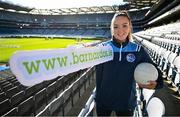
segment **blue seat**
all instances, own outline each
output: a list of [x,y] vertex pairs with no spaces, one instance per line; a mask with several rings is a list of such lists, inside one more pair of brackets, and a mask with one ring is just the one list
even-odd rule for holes
[[1,87],[3,90],[3,87],[8,86],[6,85],[12,84],[8,81],[4,81],[6,82],[2,82]]
[[4,92],[3,91],[0,87],[0,93]]
[[7,90],[6,95],[9,99],[10,98],[15,94],[21,91],[20,90],[17,86],[13,87],[11,89]]
[[63,88],[62,77],[60,78],[56,81],[56,85],[57,97],[63,90]]
[[47,103],[49,103],[54,99],[57,97],[56,88],[56,82],[53,82],[53,83],[49,85],[46,89],[47,99]]
[[18,109],[19,108],[15,107],[3,115],[3,117],[6,116],[17,116],[18,114]]
[[174,65],[173,62],[177,55],[176,53],[171,53],[168,58],[168,63],[167,70],[166,75],[167,73],[167,77],[171,79],[173,70],[174,69]]
[[80,81],[79,86],[80,84],[79,88],[80,86],[80,96],[82,96],[85,91],[85,77],[87,76],[83,75],[80,79],[79,83]]
[[20,82],[19,81],[15,81],[12,83],[16,86],[19,86],[20,84]]
[[1,85],[2,84],[6,82],[8,81],[5,79],[1,79],[0,82],[0,87]]
[[40,84],[37,84],[33,87],[35,87],[35,91],[33,92],[37,92],[44,88],[44,87],[43,83],[38,83]]
[[11,106],[13,107],[17,106],[20,102],[24,100],[25,96],[24,98],[24,91],[21,91],[11,97],[10,99],[11,101]]
[[64,105],[64,113],[66,116],[67,112],[69,112],[69,111],[72,107],[73,106],[72,95],[72,87],[70,87],[66,90],[65,91],[63,95]]
[[42,90],[38,92],[34,95],[35,107],[35,114],[37,114],[44,109],[47,104],[46,95],[46,88],[43,88]]
[[36,117],[37,117],[50,116],[49,107],[47,107],[45,108],[36,115]]
[[0,103],[0,115],[1,115],[5,114],[9,109],[10,111],[11,104],[10,106],[10,101],[11,100],[7,99],[1,102]]
[[30,97],[18,105],[18,116],[34,116],[35,115],[34,112],[34,100],[32,95],[31,97]]
[[6,94],[5,92],[1,92],[0,95],[0,102],[5,101],[3,100],[7,99]]
[[79,80],[73,83],[72,92],[73,104],[77,102],[80,97],[80,81]]
[[177,56],[173,62],[173,63],[175,67],[174,73],[175,72],[176,72],[174,77],[173,81],[177,89],[178,94],[180,91],[180,56]]
[[25,98],[27,98],[35,94],[36,93],[35,90],[36,92],[36,87],[34,86],[32,86],[25,89]]
[[161,71],[162,70],[163,62],[163,55],[165,54],[166,50],[164,48],[160,48],[158,55],[159,55],[158,59],[158,63],[157,61],[159,68],[160,66]]
[[49,111],[51,116],[63,116],[64,115],[63,110],[63,103],[64,101],[62,96],[60,97],[59,97],[52,101],[49,105]]
[[176,45],[175,54],[176,52],[178,56],[180,53],[180,45],[178,45],[177,47]]
[[168,71],[167,70],[168,58],[171,53],[170,51],[166,51],[163,56],[163,65],[161,70],[164,72]]
[[3,91],[5,92],[13,87],[13,84],[9,83],[3,87],[2,88]]
[[12,76],[6,80],[8,80],[8,81],[12,83],[18,80],[13,76]]

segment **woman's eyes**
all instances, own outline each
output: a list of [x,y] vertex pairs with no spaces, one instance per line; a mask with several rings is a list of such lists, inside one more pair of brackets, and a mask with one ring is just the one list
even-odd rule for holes
[[127,27],[127,25],[123,25],[123,27]]
[[[123,29],[124,28],[128,27],[128,25],[122,25]],[[119,28],[121,26],[114,26],[115,29]]]

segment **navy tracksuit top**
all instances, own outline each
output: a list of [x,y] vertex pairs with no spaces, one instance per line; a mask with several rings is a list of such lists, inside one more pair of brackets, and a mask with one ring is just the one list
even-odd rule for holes
[[[146,62],[154,64],[152,61],[149,56],[142,47],[137,44],[133,42],[128,42],[128,41],[122,44],[117,43],[115,40],[110,40],[112,41],[104,42],[103,45],[109,44],[113,47],[114,57],[112,61],[109,61],[105,63],[100,64],[96,66],[96,95],[95,100],[97,105],[106,109],[108,109],[118,111],[123,111],[131,109],[134,110],[135,107],[137,102],[136,101],[136,84],[134,78],[134,71],[136,67],[139,63]],[[163,83],[161,76],[160,78],[161,74],[158,78],[157,81],[157,87],[155,88],[161,88]],[[161,73],[158,69],[159,74]]]

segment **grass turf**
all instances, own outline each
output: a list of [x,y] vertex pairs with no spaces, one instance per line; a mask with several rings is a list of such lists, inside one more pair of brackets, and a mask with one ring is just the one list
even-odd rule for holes
[[[24,50],[29,50],[46,49],[51,49],[64,48],[70,45],[74,45],[78,43],[77,42],[76,39],[69,39],[55,38],[51,39],[43,38],[0,38],[0,63],[3,62],[8,62],[9,59],[14,52]],[[82,39],[81,43],[82,42],[83,43],[95,41],[94,39]]]

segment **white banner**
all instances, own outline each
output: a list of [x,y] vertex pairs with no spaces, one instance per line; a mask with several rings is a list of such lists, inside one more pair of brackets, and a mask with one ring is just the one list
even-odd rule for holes
[[113,59],[113,51],[111,45],[105,46],[92,47],[72,48],[59,49],[47,50],[43,50],[25,51],[21,51],[14,53],[12,57],[10,59],[10,68],[11,70],[17,78],[20,83],[26,86],[31,86],[39,83],[45,80],[50,80],[55,78],[58,76],[66,75],[73,72],[99,64],[105,62],[109,61]]

